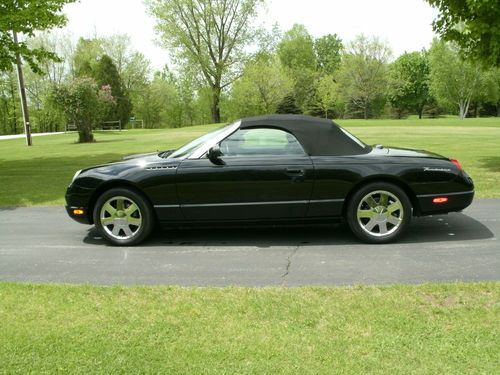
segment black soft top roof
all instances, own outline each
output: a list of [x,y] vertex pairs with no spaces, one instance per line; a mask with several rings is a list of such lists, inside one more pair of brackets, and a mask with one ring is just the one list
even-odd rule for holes
[[240,129],[248,129],[256,127],[267,127],[280,129],[292,133],[302,145],[307,153],[311,156],[328,156],[351,155],[363,154],[367,153],[369,149],[360,145],[341,130],[341,128],[331,120],[301,115],[270,115],[246,118],[241,120]]

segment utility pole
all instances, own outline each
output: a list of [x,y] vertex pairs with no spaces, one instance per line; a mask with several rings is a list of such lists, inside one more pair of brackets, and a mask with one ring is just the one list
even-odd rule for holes
[[[30,124],[29,117],[28,107],[26,97],[25,86],[21,60],[20,56],[18,52],[16,52],[16,59],[17,73],[22,110],[24,122],[24,126],[26,137],[26,142],[27,146],[32,146],[32,141]],[[17,48],[18,43],[17,32],[13,30],[13,40]]]

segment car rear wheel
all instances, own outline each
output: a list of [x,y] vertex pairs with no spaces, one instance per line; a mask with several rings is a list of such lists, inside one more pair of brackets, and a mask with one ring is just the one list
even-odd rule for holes
[[405,192],[400,188],[392,183],[372,183],[361,188],[353,195],[348,204],[347,211],[347,221],[351,229],[356,236],[364,242],[373,243],[387,243],[398,239],[403,233],[410,222],[412,213],[411,203]]
[[113,245],[128,246],[136,245],[148,237],[154,226],[154,216],[150,205],[143,196],[130,189],[124,188],[115,188],[104,192],[97,200],[94,210],[94,222],[97,229],[104,238]]

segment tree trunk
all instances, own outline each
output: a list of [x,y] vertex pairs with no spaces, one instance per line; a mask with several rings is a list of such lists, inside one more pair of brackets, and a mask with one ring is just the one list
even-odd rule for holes
[[368,118],[368,106],[365,102],[364,111],[364,119],[367,120]]
[[79,143],[90,143],[94,142],[94,137],[92,131],[92,126],[84,123],[79,123],[79,125],[77,125],[79,134]]
[[459,119],[461,120],[465,119],[468,111],[470,101],[466,99],[464,100],[460,100],[459,105]]
[[220,113],[220,102],[221,88],[218,86],[213,86],[212,89],[212,106],[211,110],[212,114],[212,119],[213,123],[219,123],[221,122]]
[[419,119],[422,119],[423,115],[423,111],[424,107],[422,106],[420,107],[419,107],[418,111],[418,115]]
[[495,109],[497,109],[497,113],[496,117],[500,117],[500,100],[497,104],[497,108]]

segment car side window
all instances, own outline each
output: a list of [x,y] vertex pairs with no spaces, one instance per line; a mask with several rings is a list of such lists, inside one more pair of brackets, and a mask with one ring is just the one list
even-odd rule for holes
[[270,156],[289,155],[302,156],[306,154],[296,138],[291,134],[282,130],[270,128],[255,128],[253,129],[240,129],[225,139],[220,144],[220,148],[225,156]]

